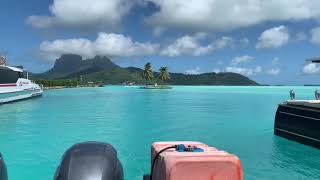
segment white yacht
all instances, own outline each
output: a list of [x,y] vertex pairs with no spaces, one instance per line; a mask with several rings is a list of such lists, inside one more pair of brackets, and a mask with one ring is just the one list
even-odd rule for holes
[[41,87],[30,80],[28,78],[28,73],[24,72],[22,68],[13,67],[5,65],[5,58],[0,56],[0,104],[6,103],[10,102],[29,98],[39,96],[41,96],[43,92]]

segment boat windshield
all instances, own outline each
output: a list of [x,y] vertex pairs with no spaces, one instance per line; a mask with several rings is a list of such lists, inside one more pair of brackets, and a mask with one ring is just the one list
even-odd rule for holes
[[16,83],[19,78],[24,78],[24,73],[22,72],[14,71],[10,69],[4,68],[0,68],[0,84],[3,84]]
[[315,63],[320,63],[320,58],[313,58],[305,60],[308,62]]

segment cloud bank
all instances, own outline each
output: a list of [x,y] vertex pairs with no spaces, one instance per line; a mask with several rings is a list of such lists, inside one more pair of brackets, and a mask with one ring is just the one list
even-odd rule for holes
[[232,45],[234,41],[231,37],[222,37],[208,44],[204,45],[201,44],[201,40],[205,37],[203,35],[199,35],[191,36],[187,35],[176,39],[173,43],[169,45],[161,51],[160,55],[166,56],[173,57],[185,55],[198,56],[205,55],[213,52],[216,50],[232,46]]
[[316,0],[235,0],[226,0],[222,1],[212,0],[163,0],[147,0],[157,6],[158,10],[144,20],[149,24],[155,27],[190,29],[199,30],[226,31],[243,27],[246,27],[269,21],[296,21],[314,18],[315,19],[319,17],[320,13],[320,1]]
[[319,65],[314,63],[309,63],[311,64],[308,64],[304,66],[302,71],[303,71],[304,74],[316,74],[320,73],[320,67]]
[[151,3],[156,6],[155,10],[148,16],[142,15],[145,22],[155,28],[155,35],[161,34],[164,30],[172,28],[185,29],[199,31],[226,31],[272,21],[296,21],[310,19],[317,19],[320,15],[320,2],[317,0],[279,0],[275,1],[251,0],[226,0],[222,1],[212,0],[142,0],[76,0],[53,0],[53,3],[49,6],[50,15],[32,15],[27,18],[27,23],[36,28],[69,27],[76,28],[100,28],[109,29],[120,25],[125,17],[130,13],[132,7],[136,5],[142,8],[150,7],[141,4]]
[[281,72],[280,68],[271,68],[273,69],[269,69],[266,73],[270,75],[277,75]]
[[96,29],[103,28],[113,28],[119,26],[122,21],[124,16],[128,14],[135,0],[131,1],[125,0],[76,0],[78,1],[70,0],[54,0],[52,5],[50,5],[49,9],[52,14],[48,16],[44,15],[33,15],[28,17],[26,21],[34,27],[37,28],[67,27],[78,28],[83,28],[88,29],[92,28]]
[[254,57],[246,55],[242,56],[237,56],[232,59],[231,64],[232,65],[237,65],[250,62],[255,59],[254,58]]
[[258,40],[258,42],[256,46],[257,49],[263,49],[274,48],[278,48],[283,46],[288,43],[289,39],[289,35],[288,30],[285,26],[281,25],[281,26],[276,27],[265,30],[260,36]]
[[241,74],[247,76],[252,76],[262,72],[262,70],[261,66],[258,66],[254,68],[250,68],[236,67],[232,66],[230,67],[226,67],[225,72],[231,72]]
[[97,39],[93,41],[86,39],[78,38],[80,39],[71,39],[48,41],[42,42],[40,45],[40,54],[48,59],[52,60],[58,57],[63,54],[71,53],[80,55],[86,58],[90,58],[98,55],[112,57],[124,57],[137,56],[150,55],[156,53],[159,47],[159,44],[153,44],[148,42],[144,43],[138,42],[133,41],[130,37],[125,36],[121,34],[115,34],[99,33]]
[[317,45],[320,45],[320,27],[315,27],[317,28],[313,28],[310,32],[311,36],[310,42]]
[[217,50],[229,47],[234,47],[236,42],[241,44],[242,40],[237,41],[230,37],[224,37],[218,38],[209,43],[206,44],[201,41],[206,35],[201,33],[196,34],[192,36],[186,35],[178,38],[170,44],[161,46],[157,43],[143,42],[139,42],[133,41],[130,37],[119,34],[100,32],[96,40],[91,40],[82,38],[68,39],[60,39],[52,41],[45,41],[40,44],[40,55],[52,60],[60,56],[60,55],[69,53],[78,54],[86,58],[93,57],[97,55],[113,57],[128,57],[137,56],[158,55],[170,57],[185,56],[199,56],[211,54]]

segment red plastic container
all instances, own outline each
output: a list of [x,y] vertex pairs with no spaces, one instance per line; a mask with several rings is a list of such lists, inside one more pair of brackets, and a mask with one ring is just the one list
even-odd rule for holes
[[152,144],[151,151],[151,159],[153,159],[156,154],[164,148],[174,145],[183,144],[186,146],[195,146],[204,150],[203,152],[179,152],[174,149],[167,150],[160,154],[155,164],[153,176],[153,180],[243,180],[242,168],[240,160],[237,156],[228,153],[224,151],[220,151],[201,142],[179,141],[181,142],[157,142]]

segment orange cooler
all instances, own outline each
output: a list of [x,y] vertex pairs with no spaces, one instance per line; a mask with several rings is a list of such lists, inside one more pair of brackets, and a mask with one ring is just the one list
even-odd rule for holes
[[153,180],[243,180],[242,168],[240,160],[237,156],[228,153],[224,151],[220,151],[203,143],[199,142],[183,141],[178,142],[157,142],[152,144],[151,151],[151,160],[153,160],[155,155],[160,151],[165,148],[174,145],[182,144],[187,147],[190,146],[195,146],[202,151],[200,152],[179,152],[174,149],[169,149],[161,153],[157,159],[155,163],[153,176]]

